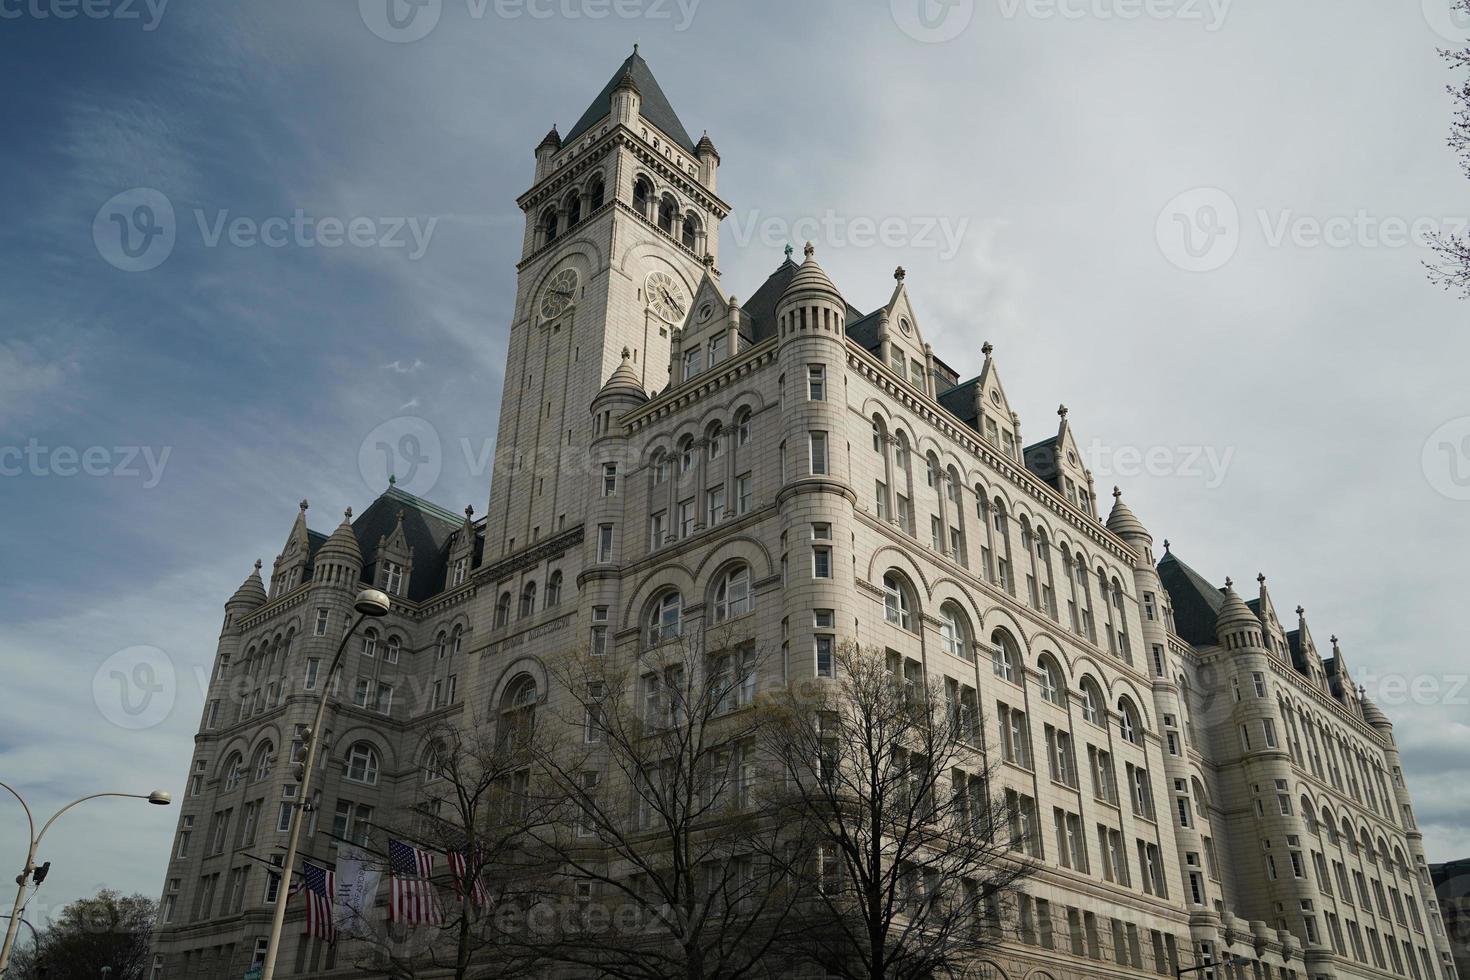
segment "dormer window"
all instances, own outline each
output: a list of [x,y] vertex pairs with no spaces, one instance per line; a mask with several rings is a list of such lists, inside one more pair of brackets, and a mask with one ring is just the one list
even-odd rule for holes
[[468,561],[468,557],[461,557],[454,562],[451,578],[451,585],[457,586],[463,583],[467,573]]
[[384,569],[383,578],[385,591],[392,595],[397,595],[401,593],[403,573],[403,565],[384,559]]
[[701,370],[700,351],[699,347],[695,346],[685,351],[684,356],[684,376],[686,380],[695,375]]
[[712,367],[727,358],[727,338],[722,332],[712,337],[709,344],[708,365]]

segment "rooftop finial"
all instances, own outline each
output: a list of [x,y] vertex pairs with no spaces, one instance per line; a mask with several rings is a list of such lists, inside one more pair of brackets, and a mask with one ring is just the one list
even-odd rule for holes
[[1335,650],[1337,646],[1339,638],[1334,634],[1330,636],[1330,642]]
[[633,46],[633,55],[637,56],[639,52],[639,45],[636,41]]
[[1305,611],[1303,606],[1298,605],[1295,610],[1296,614],[1300,617],[1302,617]]
[[1227,590],[1233,588],[1233,582],[1231,578],[1227,576],[1225,580],[1225,585]]
[[467,505],[464,510],[467,519],[472,519],[474,513],[474,509],[472,505]]
[[[350,521],[352,517],[353,512],[350,506],[345,509],[344,514],[344,520]],[[390,483],[392,479],[390,476]]]
[[983,356],[989,357],[993,351],[993,345],[987,341],[982,344],[981,351]]
[[631,358],[631,351],[626,345],[621,352],[621,356],[622,360],[626,361]]
[[1259,584],[1264,585],[1266,578],[1263,573],[1258,573],[1257,580]]
[[261,559],[257,558],[254,563],[254,568],[257,574],[261,569],[263,564]]
[[895,270],[894,275],[895,280],[901,283],[906,279],[906,271],[902,266],[898,266]]
[[390,488],[396,486],[396,475],[390,473],[389,480]]
[[1164,539],[1163,543],[1166,553],[1169,553],[1171,545],[1169,539]]
[[814,244],[810,241],[806,241],[803,252],[806,258],[810,258],[814,255],[815,249]]
[[1121,491],[1119,487],[1115,485],[1113,488],[1112,493],[1115,499],[1121,498]]
[[1061,418],[1065,419],[1067,417],[1069,409],[1063,404],[1058,407],[1057,413]]
[[299,507],[302,512],[306,511],[309,507],[309,501],[304,498],[299,502]]
[[789,242],[784,249],[787,260],[791,260],[794,250],[794,248]]

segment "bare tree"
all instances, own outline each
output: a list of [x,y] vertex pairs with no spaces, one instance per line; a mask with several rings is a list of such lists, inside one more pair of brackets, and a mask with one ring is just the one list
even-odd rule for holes
[[[1455,107],[1448,145],[1457,154],[1464,175],[1470,178],[1470,46],[1456,50],[1442,50],[1441,55],[1451,69],[1461,73],[1460,83],[1447,86],[1447,90],[1454,100]],[[1438,258],[1437,262],[1425,262],[1430,280],[1447,290],[1458,290],[1464,298],[1470,298],[1470,236],[1443,232],[1431,236]],[[1470,0],[1457,0],[1456,8],[1470,17]]]
[[621,980],[729,980],[766,975],[768,956],[786,924],[795,894],[786,879],[786,862],[775,858],[783,831],[759,810],[758,709],[754,702],[764,659],[749,641],[712,632],[700,638],[654,636],[655,644],[630,661],[579,652],[555,670],[570,707],[567,723],[575,738],[541,754],[541,768],[564,803],[563,816],[542,828],[541,844],[562,869],[562,886],[554,935],[542,935],[543,948],[559,962]]
[[96,896],[77,900],[67,904],[55,919],[36,934],[37,942],[33,947],[17,947],[5,976],[23,980],[36,980],[43,977],[100,977],[105,968],[114,980],[142,980],[147,972],[153,928],[157,913],[156,903],[142,895],[125,896],[104,888]]
[[943,691],[905,674],[881,653],[845,646],[835,656],[837,679],[790,689],[773,696],[762,717],[762,743],[777,769],[772,812],[814,850],[794,858],[790,873],[802,883],[799,942],[789,948],[793,957],[810,961],[826,975],[854,980],[922,980],[959,974],[998,942],[1003,907],[1033,867],[1021,854],[1016,838],[1024,825],[1034,832],[1034,813],[1024,822],[992,789],[992,769],[984,762],[977,711],[947,700]]
[[[443,918],[439,926],[390,924],[372,910],[354,910],[367,927],[356,937],[363,942],[361,964],[389,971],[391,976],[449,975],[458,980],[517,977],[529,974],[537,964],[534,952],[513,936],[514,921],[497,910],[534,905],[544,899],[546,875],[529,846],[541,826],[559,813],[552,794],[532,789],[531,768],[538,753],[534,714],[539,698],[534,690],[493,723],[477,720],[465,728],[446,721],[426,732],[427,750],[421,768],[422,785],[400,826],[381,825],[372,836],[380,859],[390,837],[436,854],[435,888]],[[448,867],[448,855],[462,856],[466,870],[461,878]],[[379,893],[387,887],[387,862],[374,865],[383,876]]]

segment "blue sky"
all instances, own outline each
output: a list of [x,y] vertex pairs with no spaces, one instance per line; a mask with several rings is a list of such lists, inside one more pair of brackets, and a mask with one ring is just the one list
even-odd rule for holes
[[[0,490],[7,544],[0,574],[0,655],[8,679],[0,772],[44,814],[84,791],[181,789],[224,603],[258,556],[270,564],[303,496],[324,531],[383,489],[369,437],[421,418],[440,446],[417,489],[449,509],[484,508],[522,220],[513,199],[531,183],[532,149],[554,121],[565,133],[636,42],[695,138],[706,127],[723,155],[720,191],[736,210],[723,231],[721,261],[727,291],[749,296],[793,237],[815,237],[823,265],[860,309],[883,302],[902,263],[928,339],[966,377],[990,340],[1028,442],[1052,434],[1060,401],[1093,458],[1100,492],[1119,482],[1138,516],[1206,576],[1247,583],[1264,570],[1281,611],[1303,603],[1319,644],[1336,631],[1360,680],[1399,675],[1435,690],[1387,709],[1397,722],[1432,861],[1470,854],[1469,690],[1457,619],[1467,578],[1458,547],[1470,530],[1466,305],[1423,282],[1423,248],[1396,243],[1398,225],[1463,223],[1470,197],[1444,142],[1450,108],[1436,51],[1457,29],[1439,0],[1309,0],[1288,4],[1160,0],[1146,16],[1126,0],[901,0],[882,2],[429,0],[434,27],[420,40],[384,39],[384,0],[186,4],[105,3],[65,20],[66,0],[0,0],[0,130],[7,138],[0,164]],[[123,800],[88,803],[59,822],[43,855],[57,865],[34,910],[108,885],[157,895],[176,815]],[[111,673],[140,659],[175,671],[139,729],[119,707]],[[172,209],[172,249],[151,269],[118,252],[113,215],[156,229],[162,200]],[[20,863],[24,837],[11,819],[0,824],[0,859]],[[361,244],[322,245],[355,218]]]

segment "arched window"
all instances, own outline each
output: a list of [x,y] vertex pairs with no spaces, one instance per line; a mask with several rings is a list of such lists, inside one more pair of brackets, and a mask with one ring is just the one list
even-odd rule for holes
[[1191,776],[1191,780],[1196,814],[1202,820],[1208,820],[1208,802],[1204,786],[1198,778]]
[[679,456],[680,474],[689,473],[693,468],[695,460],[694,438],[690,436],[682,440],[680,444]]
[[[959,497],[961,482],[958,471],[951,465],[947,470],[947,479],[944,490],[946,498],[954,507],[959,508]],[[954,519],[957,524],[959,520],[957,512]]]
[[900,429],[895,437],[894,462],[900,472],[906,472],[909,464],[909,443],[906,434]]
[[686,248],[692,249],[696,248],[699,231],[699,223],[697,217],[691,212],[685,218],[682,224],[681,241]]
[[1081,682],[1080,686],[1083,716],[1086,721],[1098,727],[1103,727],[1102,707],[1104,703],[1100,690],[1091,678],[1084,678]]
[[234,752],[227,758],[222,770],[224,779],[224,790],[229,791],[235,789],[240,783],[244,773],[243,758],[239,752]]
[[1131,744],[1142,745],[1141,733],[1142,729],[1137,711],[1130,699],[1124,697],[1119,700],[1118,706],[1120,714],[1120,733],[1123,739]]
[[752,597],[750,589],[750,571],[748,566],[741,565],[728,571],[717,580],[713,596],[713,621],[719,623],[750,611],[752,607]]
[[883,584],[885,595],[885,617],[886,621],[903,629],[912,631],[913,627],[912,609],[908,593],[897,574],[888,573],[883,576]]
[[884,445],[886,441],[886,428],[880,416],[875,415],[872,420],[872,446],[874,451],[880,453],[884,451]]
[[384,656],[385,663],[394,664],[399,662],[401,650],[401,640],[398,636],[394,635],[387,638]]
[[931,488],[937,488],[940,481],[940,469],[938,460],[936,455],[931,450],[926,456],[926,485]]
[[719,422],[711,424],[704,434],[708,448],[708,459],[712,461],[721,458],[724,448],[724,439],[723,430]]
[[455,656],[460,653],[463,633],[463,627],[456,625],[453,629],[451,636],[450,655]]
[[555,208],[550,208],[542,215],[542,229],[545,243],[553,242],[556,238],[558,233],[558,216]]
[[751,438],[752,412],[748,409],[743,409],[735,416],[735,424],[737,436],[737,446],[744,446],[748,444]]
[[369,627],[364,632],[362,637],[361,654],[365,657],[374,657],[376,653],[378,634],[375,628]]
[[588,185],[587,191],[588,205],[590,211],[594,211],[601,207],[605,200],[605,185],[603,177],[599,174],[593,177]]
[[253,780],[257,782],[268,779],[273,761],[273,745],[267,741],[258,748],[252,760]]
[[535,610],[537,586],[533,580],[524,584],[520,597],[518,617],[523,618],[528,617],[534,614]]
[[580,222],[582,215],[582,203],[579,195],[574,192],[567,198],[566,204],[567,218],[567,226],[568,230],[574,227]]
[[672,196],[665,195],[659,203],[657,222],[658,227],[663,231],[672,235],[674,231],[674,224],[677,211],[677,206]]
[[502,747],[519,748],[527,745],[534,731],[535,715],[538,693],[535,680],[529,674],[523,674],[514,680],[507,688],[501,699],[499,735]]
[[442,630],[437,634],[436,641],[436,660],[443,660],[447,651],[447,634]]
[[646,622],[648,646],[654,646],[679,636],[681,631],[682,597],[676,590],[665,593],[653,602],[650,606]]
[[345,778],[350,781],[370,785],[377,785],[379,770],[379,758],[375,749],[368,742],[356,742],[350,747],[346,756]]
[[1007,510],[1003,499],[998,496],[992,501],[992,524],[997,535],[1003,540],[1007,532]]
[[549,608],[558,605],[561,600],[561,594],[563,582],[563,574],[559,569],[552,572],[548,579],[545,594],[545,606]]
[[444,778],[444,746],[440,741],[431,742],[426,748],[423,757],[422,768],[423,778],[426,783],[433,782]]
[[973,658],[971,636],[968,620],[962,609],[952,601],[942,605],[940,610],[941,634],[945,652],[953,656],[968,660]]
[[993,674],[1012,683],[1016,682],[1019,674],[1019,657],[1016,644],[1008,632],[1002,629],[995,629],[991,636]]
[[512,599],[510,591],[502,592],[497,602],[495,613],[495,627],[504,626],[509,622]]
[[1041,691],[1043,699],[1054,704],[1065,706],[1065,687],[1060,669],[1051,656],[1043,655],[1039,661],[1041,676]]
[[649,210],[654,191],[652,184],[646,177],[640,176],[635,182],[633,193],[633,206],[635,211],[645,218],[649,217]]
[[1338,844],[1339,838],[1336,826],[1330,811],[1325,804],[1322,808],[1320,818],[1320,824],[1326,836],[1327,843],[1332,844]]

